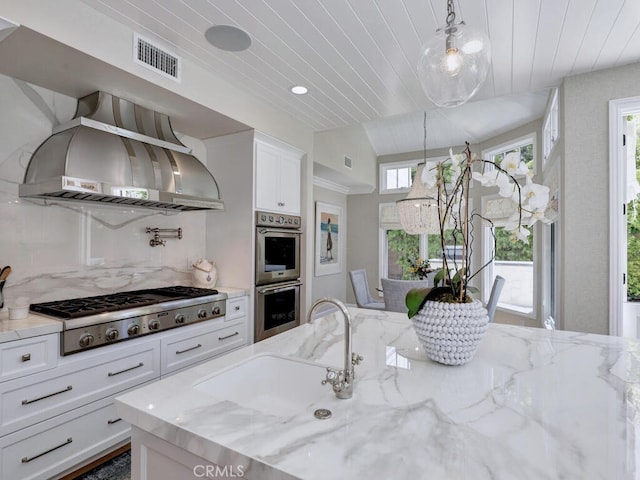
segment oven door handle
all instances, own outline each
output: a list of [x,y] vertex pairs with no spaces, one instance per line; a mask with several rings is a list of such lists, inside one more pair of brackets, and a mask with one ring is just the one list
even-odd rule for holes
[[261,234],[268,233],[282,233],[298,235],[302,235],[303,232],[300,230],[285,229],[269,228],[261,228],[257,231]]
[[266,294],[277,293],[292,289],[293,288],[301,286],[303,284],[300,282],[296,282],[291,284],[266,287],[259,290],[258,291],[259,294]]

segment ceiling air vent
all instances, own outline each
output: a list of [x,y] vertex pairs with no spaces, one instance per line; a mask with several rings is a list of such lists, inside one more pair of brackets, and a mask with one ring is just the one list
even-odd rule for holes
[[134,34],[134,61],[154,71],[180,82],[180,65],[181,59],[177,56],[169,52],[165,49],[159,47],[138,34]]

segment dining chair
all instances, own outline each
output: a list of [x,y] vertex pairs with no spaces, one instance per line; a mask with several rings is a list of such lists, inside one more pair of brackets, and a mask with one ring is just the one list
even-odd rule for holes
[[406,294],[413,288],[433,287],[432,283],[427,280],[406,280],[388,279],[382,278],[381,282],[384,300],[385,310],[388,311],[408,313],[405,301]]
[[369,288],[365,269],[357,269],[349,272],[350,279],[356,300],[357,306],[361,308],[383,310],[385,306],[384,302],[376,301],[371,295]]
[[506,281],[504,277],[497,275],[495,278],[489,298],[486,307],[488,314],[489,318],[489,322],[493,321],[499,297],[502,290]]

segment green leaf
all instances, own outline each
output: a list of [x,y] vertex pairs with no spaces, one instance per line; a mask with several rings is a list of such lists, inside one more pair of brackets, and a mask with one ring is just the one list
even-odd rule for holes
[[405,298],[405,303],[408,309],[408,318],[412,318],[422,307],[426,301],[427,296],[431,289],[432,288],[416,288],[409,290]]
[[442,268],[438,268],[437,271],[436,275],[434,277],[434,286],[437,286],[439,283],[444,281],[445,277],[447,274],[446,269]]

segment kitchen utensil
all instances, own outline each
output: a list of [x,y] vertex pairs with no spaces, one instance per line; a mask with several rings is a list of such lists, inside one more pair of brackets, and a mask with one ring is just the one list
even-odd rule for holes
[[10,274],[12,270],[10,266],[4,266],[0,272],[0,281],[5,281]]

